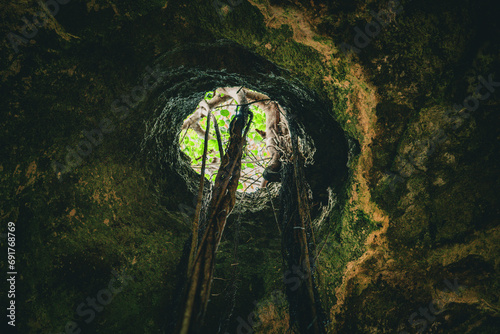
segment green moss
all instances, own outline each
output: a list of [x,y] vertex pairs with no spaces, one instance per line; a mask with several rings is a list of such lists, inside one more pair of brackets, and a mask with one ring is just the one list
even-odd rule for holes
[[[91,332],[152,333],[162,323],[165,304],[173,292],[177,275],[174,269],[189,231],[180,212],[167,210],[179,203],[179,198],[158,190],[176,186],[177,180],[159,180],[130,152],[137,152],[143,114],[134,114],[78,167],[59,182],[51,168],[52,160],[64,161],[67,146],[73,147],[81,138],[81,130],[94,128],[100,119],[109,115],[112,101],[135,86],[139,74],[161,54],[187,42],[209,42],[223,38],[234,40],[272,61],[331,102],[332,114],[352,137],[363,141],[355,115],[347,115],[347,98],[353,90],[325,83],[325,76],[342,83],[349,77],[351,63],[338,53],[335,66],[315,50],[293,40],[293,29],[285,24],[277,29],[267,28],[260,10],[245,2],[219,17],[211,1],[175,1],[94,1],[92,6],[82,1],[73,1],[56,17],[62,27],[44,29],[17,55],[2,41],[2,86],[7,88],[0,105],[6,112],[2,118],[1,155],[9,158],[0,167],[1,216],[20,223],[20,260],[23,270],[19,287],[31,297],[20,309],[20,313],[33,315],[19,326],[22,332],[41,332],[61,330],[69,319],[81,320],[74,312],[78,304],[107,285],[113,269],[124,270],[136,278],[87,329]],[[420,153],[421,167],[392,188],[390,181],[373,175],[387,171],[402,172],[396,160],[421,141],[431,138],[434,125],[441,125],[442,110],[472,93],[477,84],[477,76],[494,73],[498,62],[497,41],[486,41],[493,28],[484,17],[489,14],[471,1],[462,0],[458,5],[454,2],[404,2],[405,11],[361,53],[360,60],[381,95],[376,112],[380,124],[370,124],[377,134],[373,144],[374,164],[369,173],[373,198],[391,216],[388,237],[397,265],[418,282],[431,274],[421,274],[421,268],[431,267],[433,275],[460,274],[484,287],[473,292],[493,306],[498,289],[496,251],[489,234],[483,234],[478,245],[466,239],[475,231],[490,231],[497,220],[498,193],[497,139],[498,94],[483,102],[471,121],[455,132],[429,158]],[[274,220],[270,214],[242,229],[238,269],[242,287],[237,304],[239,315],[253,311],[252,300],[268,300],[273,290],[282,288],[279,237],[265,225]],[[381,227],[351,204],[333,212],[319,238],[332,229],[319,259],[318,275],[324,303],[329,307],[336,303],[335,288],[341,284],[347,263],[360,257],[366,250],[364,244],[369,233]],[[383,284],[372,282],[354,287],[356,292],[346,303],[346,315],[344,332],[373,332],[396,328],[398,319],[407,320],[407,309],[419,309]],[[371,20],[369,9],[380,10],[386,2],[371,1],[369,5],[334,3],[318,28],[326,34],[312,38],[332,47],[353,39],[352,28]],[[35,9],[14,2],[7,8],[2,34],[20,28],[19,17],[32,15]],[[233,275],[232,237],[221,243],[216,275],[223,279]],[[402,292],[412,294],[413,285],[395,278]],[[405,309],[384,323],[388,309]],[[484,313],[456,311],[483,317],[492,312],[483,303]],[[469,274],[467,267],[476,262],[485,267]],[[429,289],[413,293],[420,299],[430,297]],[[213,297],[213,305],[223,305],[227,299]],[[27,173],[35,162],[36,174]],[[481,255],[467,262],[467,255]],[[224,286],[215,284],[214,291],[220,291]],[[471,249],[452,248],[464,244]]]
[[[104,315],[99,315],[89,328],[109,330],[109,319],[128,319],[127,313],[135,319],[141,318],[142,322],[111,321],[119,332],[154,332],[162,318],[159,313],[173,287],[177,275],[175,271],[187,230],[175,215],[170,215],[157,201],[151,184],[137,167],[108,163],[79,168],[79,182],[67,183],[60,187],[60,194],[47,201],[34,201],[28,210],[37,214],[37,224],[33,224],[25,237],[31,237],[31,246],[38,251],[26,258],[22,284],[30,293],[31,302],[21,308],[34,319],[31,327],[47,331],[63,330],[67,321],[74,320],[85,327],[81,317],[75,314],[76,307],[89,296],[95,296],[97,292],[106,287],[111,277],[112,270],[122,271],[135,277],[134,282],[127,286],[105,310]],[[47,207],[48,202],[53,208]],[[25,254],[30,254],[27,248]]]
[[341,285],[344,274],[344,269],[348,262],[355,260],[361,256],[366,250],[365,241],[369,234],[381,227],[381,226],[368,217],[363,211],[356,210],[353,204],[347,204],[344,208],[340,217],[335,220],[330,221],[332,231],[324,243],[319,262],[318,272],[320,279],[320,289],[322,296],[322,301],[326,305],[325,309],[329,309],[336,303],[335,288]]

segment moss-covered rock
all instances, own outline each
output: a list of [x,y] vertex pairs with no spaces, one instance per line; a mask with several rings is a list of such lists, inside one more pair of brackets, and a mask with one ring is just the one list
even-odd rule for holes
[[[44,10],[39,1],[8,3],[2,11],[0,62],[2,123],[0,176],[1,220],[16,222],[18,330],[23,333],[61,332],[73,320],[85,331],[99,333],[153,333],[163,329],[184,272],[181,264],[184,244],[189,238],[196,175],[180,161],[176,138],[180,122],[196,105],[205,92],[221,84],[244,85],[266,92],[299,118],[315,161],[306,170],[313,197],[317,250],[317,279],[322,302],[330,317],[328,331],[334,333],[409,333],[426,331],[434,333],[493,333],[498,326],[498,267],[499,97],[499,28],[494,1],[402,1],[389,11],[389,21],[363,48],[355,44],[357,30],[377,21],[373,15],[389,8],[387,1],[191,1],[74,1],[59,5],[59,11],[38,27],[31,37],[21,35],[25,22]],[[270,202],[264,199],[251,211],[236,207],[220,248],[206,331],[214,334],[220,326],[236,332],[239,317],[246,319],[255,311],[262,323],[254,327],[260,333],[279,333],[289,326],[280,251],[280,237]],[[116,285],[124,288],[89,324],[77,311],[79,304],[98,295],[118,272],[131,277]],[[149,89],[138,104],[128,102],[153,72],[164,74],[162,83]],[[433,307],[445,311],[427,316],[420,309]],[[346,55],[344,42],[360,50]],[[82,142],[92,143],[87,154]]]

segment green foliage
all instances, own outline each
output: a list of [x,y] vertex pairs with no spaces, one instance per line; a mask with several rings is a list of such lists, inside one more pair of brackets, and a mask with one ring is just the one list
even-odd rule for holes
[[[265,132],[266,126],[266,116],[264,111],[256,105],[250,105],[250,109],[253,114],[253,120],[247,136],[247,143],[244,149],[242,165],[242,175],[238,189],[245,191],[254,190],[258,183],[258,181],[261,177],[269,156],[264,139],[256,130]],[[204,136],[190,128],[180,134],[180,146],[182,151],[188,155],[191,160],[191,165],[197,172],[201,172],[201,168],[204,146]],[[210,138],[207,143],[206,178],[214,182],[220,163],[220,154],[217,141],[216,131],[212,119],[210,123]],[[236,104],[224,104],[215,108],[212,112],[216,119],[219,127],[223,147],[226,148],[229,141],[229,127],[231,120],[235,113]],[[206,132],[207,118],[203,117],[198,123],[203,130]],[[208,101],[213,98],[214,92],[210,91],[205,94],[204,99]]]

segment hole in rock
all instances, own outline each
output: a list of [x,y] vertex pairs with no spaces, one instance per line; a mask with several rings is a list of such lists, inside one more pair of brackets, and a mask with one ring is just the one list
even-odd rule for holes
[[[242,87],[226,87],[206,92],[203,98],[197,106],[194,112],[183,121],[179,137],[179,145],[186,159],[197,173],[201,175],[205,138],[208,138],[205,165],[205,177],[213,183],[217,176],[222,158],[228,148],[232,121],[239,116],[244,105],[248,106],[251,116],[245,144],[241,161],[241,174],[238,186],[238,192],[249,193],[254,192],[264,187],[270,182],[279,181],[281,151],[289,140],[289,133],[284,111],[278,103],[270,99],[267,95]],[[209,110],[211,114],[208,137],[206,137],[207,117]],[[247,102],[242,104],[240,90]],[[239,96],[234,92],[238,92]]]

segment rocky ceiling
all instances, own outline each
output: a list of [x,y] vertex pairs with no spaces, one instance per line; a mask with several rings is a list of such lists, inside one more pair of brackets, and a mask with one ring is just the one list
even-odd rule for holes
[[[182,121],[194,110],[206,91],[228,86],[245,86],[268,95],[285,109],[301,142],[311,217],[312,268],[288,267],[281,218],[286,203],[279,184],[273,184],[257,196],[238,196],[217,252],[212,289],[202,333],[468,333],[496,333],[499,327],[498,264],[499,217],[500,33],[497,4],[494,0],[308,1],[243,0],[181,1],[50,0],[2,3],[0,72],[1,84],[0,208],[3,257],[0,266],[10,281],[3,280],[1,300],[10,309],[2,321],[2,333],[29,333],[169,333],[174,329],[186,273],[186,262],[199,178],[182,159],[177,142]],[[304,326],[291,290],[305,282],[314,281],[314,294],[318,304],[320,326]]]

